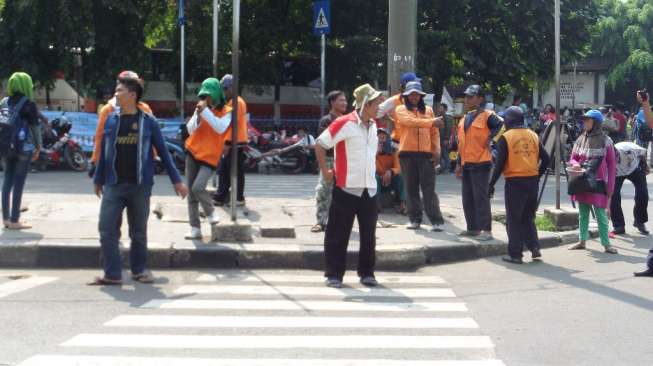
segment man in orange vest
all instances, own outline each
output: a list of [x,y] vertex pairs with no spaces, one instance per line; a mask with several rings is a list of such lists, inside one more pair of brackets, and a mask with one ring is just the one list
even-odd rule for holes
[[459,155],[456,171],[456,176],[462,179],[462,193],[464,213],[467,225],[467,229],[458,235],[463,236],[475,237],[481,241],[488,241],[493,239],[491,232],[491,218],[490,201],[488,193],[489,176],[492,167],[491,140],[500,131],[503,122],[493,111],[484,109],[484,93],[479,85],[470,85],[465,92],[465,106],[468,111],[464,117],[459,121],[457,134]]
[[[249,140],[248,132],[247,111],[247,105],[243,98],[238,95],[238,121],[237,140],[236,142],[239,146],[238,150],[237,165],[237,206],[245,206],[244,190],[245,186],[245,180],[244,163],[246,158],[241,146],[247,145]],[[217,191],[213,197],[213,203],[217,206],[222,206],[226,202],[231,186],[231,162],[232,128],[230,127],[224,134],[225,147],[224,154],[221,162],[219,166],[219,186]],[[227,74],[221,79],[221,83],[227,102],[227,106],[233,107],[233,75]]]
[[525,126],[523,110],[518,106],[514,106],[507,109],[504,116],[506,131],[498,140],[496,164],[490,182],[489,193],[491,197],[494,192],[494,186],[502,172],[505,178],[505,190],[504,197],[506,212],[506,222],[508,238],[508,256],[502,257],[504,261],[517,264],[522,264],[522,253],[524,245],[531,251],[533,260],[539,260],[541,255],[535,223],[539,182],[539,178],[545,172],[549,162],[549,156],[539,140],[538,135]]

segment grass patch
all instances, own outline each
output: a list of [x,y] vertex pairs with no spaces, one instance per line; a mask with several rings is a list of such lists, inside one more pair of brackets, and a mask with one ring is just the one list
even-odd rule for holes
[[[556,231],[554,224],[549,217],[542,214],[537,214],[535,220],[535,224],[538,231],[547,231],[552,232]],[[493,220],[501,223],[505,225],[506,223],[506,218],[505,214],[501,213],[502,214],[497,214],[493,215]]]

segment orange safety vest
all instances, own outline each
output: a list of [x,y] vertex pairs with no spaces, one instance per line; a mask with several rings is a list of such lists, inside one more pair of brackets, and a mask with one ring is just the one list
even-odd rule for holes
[[[92,152],[91,163],[97,163],[100,157],[101,147],[104,132],[104,128],[106,121],[108,117],[115,109],[115,108],[111,100],[108,104],[103,105],[98,115],[98,122],[96,128],[93,153]],[[151,107],[150,109],[149,105],[143,102],[139,102],[137,106],[142,112],[152,114]],[[155,154],[156,157],[156,151]]]
[[[248,125],[246,116],[247,112],[247,106],[244,100],[240,97],[238,97],[238,125],[237,138],[238,144],[247,144],[249,140],[248,131]],[[225,143],[230,145],[232,140],[232,130],[231,125],[227,130],[224,135],[224,139]],[[233,99],[232,99],[226,104],[231,108]]]
[[506,131],[503,136],[507,143],[507,152],[508,150],[507,160],[503,171],[505,178],[518,177],[531,177],[539,175],[539,140],[537,135],[529,129],[523,128],[518,128]]
[[458,149],[461,161],[461,167],[468,163],[482,163],[491,161],[490,140],[490,131],[487,123],[490,116],[493,112],[487,111],[481,111],[475,118],[469,128],[465,131],[465,116],[460,120],[458,128]]
[[395,99],[394,105],[395,103],[395,110],[393,110],[389,113],[394,122],[393,125],[393,129],[391,135],[391,139],[394,141],[399,142],[402,136],[402,132],[401,128],[397,123],[397,117],[395,111],[397,107],[404,105],[402,96],[400,93],[395,95],[390,98]]
[[[219,134],[200,116],[199,124],[196,130],[190,135],[186,141],[185,146],[194,159],[217,168],[224,149],[224,134]],[[232,107],[225,106],[221,111],[211,110],[216,117],[221,118],[232,111]]]

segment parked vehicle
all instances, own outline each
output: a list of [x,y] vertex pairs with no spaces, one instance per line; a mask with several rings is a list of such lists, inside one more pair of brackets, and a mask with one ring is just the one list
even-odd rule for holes
[[64,115],[50,122],[49,128],[45,129],[43,136],[43,148],[40,152],[38,160],[34,163],[37,168],[42,171],[46,170],[48,166],[57,167],[65,164],[75,171],[86,171],[88,167],[88,160],[81,147],[77,142],[70,138],[69,132],[72,128],[72,124]]

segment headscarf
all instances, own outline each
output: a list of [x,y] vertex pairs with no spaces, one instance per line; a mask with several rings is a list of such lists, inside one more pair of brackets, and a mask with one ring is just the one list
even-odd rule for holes
[[11,75],[8,81],[7,93],[10,97],[18,93],[19,93],[31,100],[33,97],[33,85],[32,78],[27,73],[21,72],[16,72]]
[[606,147],[610,144],[612,144],[611,140],[605,134],[600,123],[595,120],[592,129],[589,131],[584,131],[575,142],[572,152],[586,157],[587,159],[583,164],[589,175],[595,175],[597,170],[604,158],[607,150]]

